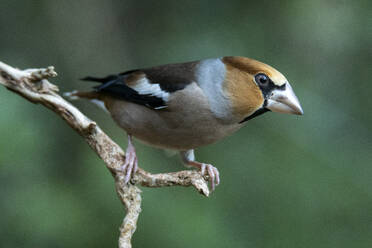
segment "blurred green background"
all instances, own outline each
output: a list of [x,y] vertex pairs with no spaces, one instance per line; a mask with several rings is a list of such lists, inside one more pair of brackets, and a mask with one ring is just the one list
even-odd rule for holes
[[[220,170],[222,183],[209,199],[203,197],[190,188],[143,189],[143,209],[134,238],[134,247],[372,247],[372,148],[371,81],[372,1],[304,1],[236,1],[232,0],[200,1],[100,1],[96,0],[72,1],[48,1],[0,0],[0,60],[20,68],[55,66],[59,76],[52,80],[63,91],[88,88],[92,85],[77,79],[87,75],[98,76],[142,67],[228,55],[237,55],[255,58],[275,67],[287,76],[302,104],[306,115],[300,117],[273,113],[269,113],[250,121],[247,126],[236,134],[216,144],[198,149],[196,155],[199,160],[212,163]],[[123,208],[115,193],[112,177],[102,162],[80,137],[57,116],[43,107],[32,104],[0,87],[0,247],[117,247],[118,228],[124,215]],[[184,169],[178,157],[168,157],[162,151],[137,143],[140,166],[151,172],[168,172]],[[104,112],[87,102],[76,102],[77,106],[91,118],[122,146],[126,146],[126,136]]]

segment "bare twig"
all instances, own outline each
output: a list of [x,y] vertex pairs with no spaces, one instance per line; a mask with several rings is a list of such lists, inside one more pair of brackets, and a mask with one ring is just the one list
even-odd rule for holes
[[148,187],[181,186],[193,186],[203,195],[208,196],[209,194],[207,179],[199,173],[195,171],[184,171],[160,174],[151,174],[139,168],[137,172],[129,184],[123,184],[123,176],[120,170],[122,164],[124,163],[125,157],[123,150],[103,132],[98,125],[83,114],[75,107],[61,97],[58,93],[58,87],[50,83],[47,78],[58,76],[52,66],[45,69],[34,69],[20,70],[12,67],[4,63],[0,62],[0,83],[10,90],[20,95],[33,103],[39,103],[52,110],[64,120],[76,131],[84,138],[89,145],[98,155],[103,160],[115,179],[116,190],[126,210],[126,215],[120,228],[119,245],[120,248],[126,248],[131,247],[131,238],[136,229],[137,222],[141,208],[141,191],[136,185]]

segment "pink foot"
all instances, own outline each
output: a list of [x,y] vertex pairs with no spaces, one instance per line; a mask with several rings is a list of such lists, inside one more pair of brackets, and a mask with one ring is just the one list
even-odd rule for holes
[[215,186],[218,186],[220,182],[219,173],[218,169],[212,165],[210,164],[201,163],[200,166],[200,170],[202,175],[207,175],[209,176],[209,180],[211,184],[212,191],[216,190],[215,189]]
[[195,162],[194,150],[190,150],[186,151],[180,151],[181,157],[186,166],[190,166],[198,168],[203,176],[208,174],[209,178],[209,182],[211,183],[211,187],[212,191],[214,191],[216,186],[219,185],[220,181],[219,173],[218,169],[210,164],[201,163],[196,161]]
[[132,143],[132,136],[130,135],[128,135],[128,146],[126,150],[126,155],[125,162],[122,166],[121,168],[122,172],[125,176],[124,181],[124,183],[128,183],[131,178],[136,172],[138,168],[138,162],[135,150],[135,148]]

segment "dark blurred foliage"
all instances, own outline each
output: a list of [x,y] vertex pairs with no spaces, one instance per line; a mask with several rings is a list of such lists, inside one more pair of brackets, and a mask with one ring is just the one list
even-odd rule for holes
[[[212,163],[220,169],[222,183],[208,200],[189,188],[143,189],[143,209],[134,238],[134,247],[372,247],[372,142],[371,87],[372,1],[307,1],[303,0],[271,1],[224,0],[206,1],[101,1],[95,0],[69,1],[48,1],[0,0],[0,60],[20,68],[55,66],[59,76],[51,81],[58,84],[62,92],[74,89],[88,89],[91,85],[77,79],[87,75],[97,76],[154,65],[228,55],[240,55],[258,59],[275,67],[287,76],[300,100],[305,112],[302,117],[271,113],[250,121],[247,126],[236,134],[218,143],[197,150],[198,160]],[[77,134],[49,110],[32,104],[0,87],[0,247],[115,247],[124,211],[115,193],[112,178],[102,162]],[[177,157],[168,158],[162,151],[137,143],[140,166],[152,172],[178,171],[184,168]],[[126,146],[125,135],[104,112],[86,102],[76,102],[77,106],[97,123],[122,146]]]

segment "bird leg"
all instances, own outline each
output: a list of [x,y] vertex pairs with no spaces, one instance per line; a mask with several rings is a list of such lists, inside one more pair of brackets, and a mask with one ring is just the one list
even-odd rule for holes
[[127,183],[128,183],[130,179],[136,172],[138,168],[138,162],[136,153],[135,148],[132,142],[132,135],[128,134],[128,145],[126,151],[125,162],[122,166],[121,168],[122,172],[125,176],[124,182]]
[[215,187],[216,186],[220,184],[219,172],[217,168],[210,164],[201,163],[196,161],[195,160],[194,150],[193,149],[186,151],[182,151],[180,152],[182,159],[186,166],[195,167],[199,169],[202,175],[207,175],[209,176],[209,180],[211,184],[212,191],[214,191]]

